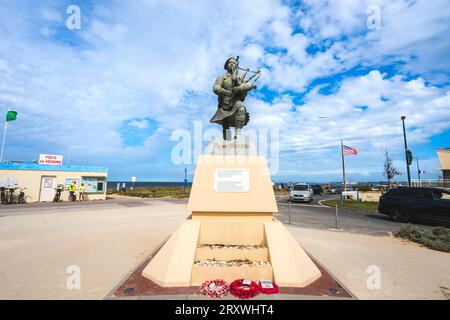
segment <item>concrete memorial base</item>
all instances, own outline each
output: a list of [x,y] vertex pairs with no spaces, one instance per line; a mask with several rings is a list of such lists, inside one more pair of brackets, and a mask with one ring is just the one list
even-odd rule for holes
[[271,215],[278,210],[266,160],[261,156],[254,155],[254,149],[247,143],[240,145],[229,142],[212,142],[208,149],[209,154],[199,157],[187,209],[192,212],[192,219],[185,221],[144,269],[142,275],[163,287],[178,287],[199,286],[203,281],[221,278],[228,282],[241,278],[253,280],[268,279],[275,281],[279,287],[305,287],[321,277],[321,272],[284,226]]

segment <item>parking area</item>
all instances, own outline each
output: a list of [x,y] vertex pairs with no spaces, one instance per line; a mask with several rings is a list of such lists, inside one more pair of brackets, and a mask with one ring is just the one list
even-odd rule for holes
[[[336,208],[320,205],[318,202],[322,200],[336,198],[336,196],[315,196],[313,203],[290,202],[287,197],[278,199],[278,206],[279,212],[273,215],[284,223],[306,228],[312,228],[321,230],[338,229],[348,232],[377,235],[378,234],[391,234],[398,231],[401,227],[407,225],[406,223],[401,223],[393,221],[388,217],[384,215],[376,213],[369,213],[339,208],[336,216]],[[433,228],[434,226],[417,223],[411,223],[427,229]]]

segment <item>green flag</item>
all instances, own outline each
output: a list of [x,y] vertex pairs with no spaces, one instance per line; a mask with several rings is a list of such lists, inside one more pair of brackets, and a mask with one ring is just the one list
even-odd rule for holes
[[17,114],[17,112],[15,111],[8,111],[6,116],[6,120],[7,122],[16,120]]

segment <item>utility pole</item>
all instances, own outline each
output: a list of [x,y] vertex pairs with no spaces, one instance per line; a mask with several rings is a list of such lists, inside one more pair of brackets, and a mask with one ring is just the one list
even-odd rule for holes
[[419,165],[419,160],[417,157],[415,158],[416,160],[418,175],[419,183],[419,187],[421,187],[421,173]]
[[4,149],[6,138],[7,132],[8,122],[16,120],[17,112],[15,111],[11,111],[9,108],[6,115],[3,138],[0,155],[0,162],[3,162]]
[[405,122],[406,116],[401,116],[401,118],[403,126],[404,141],[405,147],[405,154],[407,171],[408,185],[410,188],[411,186],[411,181],[410,168],[410,164],[409,157],[410,152],[408,149],[406,135]]
[[184,193],[186,193],[187,183],[187,168],[185,168],[184,173],[185,173],[184,184]]
[[4,161],[3,160],[3,156],[5,143],[7,131],[8,122],[5,122],[4,130],[3,139],[1,150],[0,157],[0,162]]

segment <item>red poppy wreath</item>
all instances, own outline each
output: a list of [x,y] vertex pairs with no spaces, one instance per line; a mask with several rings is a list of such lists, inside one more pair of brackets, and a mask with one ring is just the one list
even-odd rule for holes
[[229,293],[229,287],[227,283],[223,280],[221,279],[217,279],[215,280],[209,281],[205,281],[202,285],[200,290],[202,294],[203,294],[212,298],[221,298],[225,296]]
[[258,285],[258,287],[261,293],[266,294],[275,294],[279,293],[279,288],[276,283],[273,282],[269,280],[261,279]]
[[250,280],[239,279],[234,281],[230,284],[230,294],[240,299],[247,299],[252,298],[258,295],[259,294],[259,290],[258,286],[255,282]]

